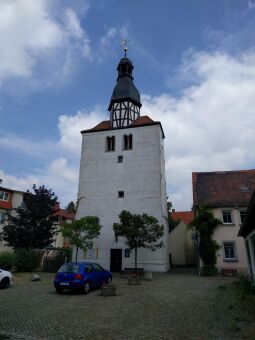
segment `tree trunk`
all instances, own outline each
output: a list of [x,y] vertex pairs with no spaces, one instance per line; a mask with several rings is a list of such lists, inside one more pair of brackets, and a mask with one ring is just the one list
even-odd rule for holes
[[137,269],[137,247],[135,247],[135,269]]
[[79,249],[77,245],[76,250],[76,263],[77,261],[78,253],[78,249]]

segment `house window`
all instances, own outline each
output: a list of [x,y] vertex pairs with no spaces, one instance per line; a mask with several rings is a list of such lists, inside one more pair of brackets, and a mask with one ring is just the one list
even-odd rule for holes
[[1,191],[0,192],[0,200],[8,201],[9,197],[9,194],[7,192]]
[[223,214],[223,224],[230,224],[234,223],[232,221],[232,215],[231,211],[223,211],[222,216]]
[[233,260],[237,260],[235,245],[235,242],[223,242],[224,250],[224,260],[228,261],[229,259],[229,261]]
[[120,198],[124,198],[124,191],[118,191],[118,197]]
[[245,218],[246,214],[246,211],[240,211],[240,219],[241,223],[244,223]]
[[133,145],[132,140],[132,134],[128,135],[124,135],[124,150],[131,150],[132,148],[132,143]]
[[118,163],[122,163],[123,161],[123,157],[124,156],[120,155],[118,157]]
[[115,138],[114,136],[110,137],[108,137],[110,136],[106,137],[106,151],[114,151],[115,149]]

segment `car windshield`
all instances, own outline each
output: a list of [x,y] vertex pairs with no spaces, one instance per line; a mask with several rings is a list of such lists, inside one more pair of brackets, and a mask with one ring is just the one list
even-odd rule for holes
[[59,272],[75,273],[78,273],[79,271],[79,265],[68,264],[64,264],[59,270]]

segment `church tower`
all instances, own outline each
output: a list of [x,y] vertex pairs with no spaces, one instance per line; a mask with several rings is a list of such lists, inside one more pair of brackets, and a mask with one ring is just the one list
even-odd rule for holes
[[140,110],[141,104],[140,99],[140,95],[138,91],[133,83],[133,79],[132,72],[134,67],[129,59],[125,57],[120,60],[117,70],[118,70],[118,74],[117,83],[113,91],[113,92],[108,110],[111,112],[111,128],[119,128],[123,127],[128,126],[134,122],[140,115]]
[[83,251],[79,252],[78,257],[80,261],[93,261],[112,271],[119,271],[125,267],[134,267],[134,254],[128,249],[124,238],[116,241],[112,227],[114,222],[119,222],[119,214],[124,210],[137,214],[146,214],[154,216],[164,227],[164,234],[163,239],[164,247],[153,252],[147,249],[138,249],[138,266],[148,270],[165,272],[169,269],[168,228],[168,217],[166,193],[164,149],[164,133],[160,122],[154,121],[147,116],[140,116],[141,101],[139,92],[133,82],[133,65],[130,59],[126,57],[126,52],[125,57],[120,60],[117,68],[118,74],[117,83],[113,91],[108,109],[110,113],[109,119],[88,130],[81,131],[83,140],[82,141],[78,195],[79,203],[76,216],[77,219],[89,215],[99,216],[102,227],[100,237],[94,241],[93,249],[89,250],[85,255]]

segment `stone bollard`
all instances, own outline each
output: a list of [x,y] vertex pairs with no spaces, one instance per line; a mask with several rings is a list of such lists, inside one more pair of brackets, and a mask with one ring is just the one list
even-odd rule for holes
[[101,296],[115,296],[116,294],[116,287],[112,285],[113,286],[102,286],[101,289]]
[[32,274],[31,281],[40,281],[40,276],[37,274]]
[[152,281],[152,272],[150,271],[146,271],[144,274],[144,280],[148,281]]

